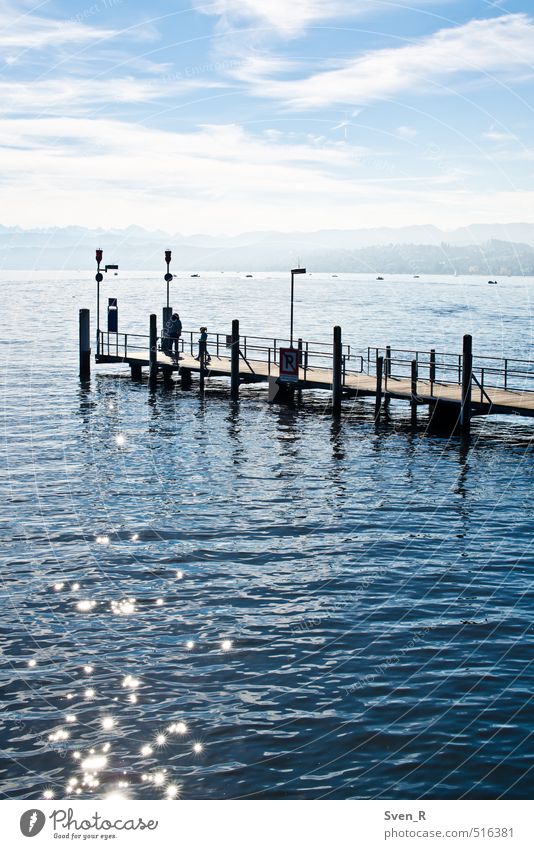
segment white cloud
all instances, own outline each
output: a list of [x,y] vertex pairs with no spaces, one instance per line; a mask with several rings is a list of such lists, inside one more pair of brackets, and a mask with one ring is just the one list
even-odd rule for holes
[[499,130],[493,127],[492,126],[489,130],[483,133],[483,137],[491,141],[498,142],[508,142],[512,140],[517,140],[517,137],[513,133],[503,130]]
[[404,140],[411,140],[417,137],[418,133],[417,129],[412,126],[403,126],[398,127],[396,133],[398,137]]
[[[395,6],[410,5],[412,0],[397,0],[397,4],[387,3],[380,3],[375,0],[216,0],[207,4],[201,0],[197,0],[197,9],[206,14],[219,16],[228,27],[243,24],[255,24],[272,28],[279,36],[292,37],[298,35],[308,27],[320,21],[352,17],[371,11],[376,12],[376,6],[382,5],[385,11],[391,14]],[[436,2],[438,0],[420,0],[420,5]]]
[[115,35],[115,30],[98,28],[73,20],[48,19],[37,15],[18,15],[12,12],[0,11],[0,49],[12,50],[21,49],[40,49],[72,44],[77,44],[109,38]]
[[440,210],[438,224],[446,226],[480,219],[481,210],[494,210],[497,202],[502,220],[524,216],[534,194],[527,192],[494,193],[491,205],[482,192],[468,191],[463,174],[445,173],[431,164],[423,181],[420,174],[381,168],[380,155],[342,142],[333,143],[321,138],[297,139],[292,136],[266,132],[258,138],[237,125],[207,125],[188,133],[149,129],[129,122],[84,118],[4,119],[1,123],[0,171],[3,175],[3,223],[30,226],[66,225],[73,222],[87,226],[118,227],[139,224],[188,232],[239,232],[257,229],[289,230],[394,224],[400,220],[428,223],[429,210]]
[[[323,71],[301,79],[276,79],[269,77],[256,78],[251,87],[254,95],[282,100],[294,108],[310,108],[346,104],[361,105],[383,99],[393,98],[407,91],[412,93],[425,92],[433,84],[453,84],[459,74],[491,75],[523,69],[533,70],[534,42],[534,23],[526,14],[512,14],[485,20],[474,20],[462,26],[440,30],[432,35],[402,47],[381,49],[365,53],[333,70]],[[250,82],[250,75],[239,67],[232,75]]]
[[77,115],[92,112],[96,106],[100,107],[111,104],[144,103],[160,101],[200,89],[224,87],[224,83],[199,79],[173,79],[169,76],[157,78],[146,78],[128,77],[104,79],[97,79],[70,77],[51,80],[41,80],[30,85],[24,82],[10,82],[0,81],[0,114],[13,115],[53,115],[62,114]]

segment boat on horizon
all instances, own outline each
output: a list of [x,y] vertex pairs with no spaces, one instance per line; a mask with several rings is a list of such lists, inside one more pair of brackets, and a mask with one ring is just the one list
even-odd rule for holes
[[200,276],[200,274],[198,273],[194,273],[189,276],[192,278],[199,278]]

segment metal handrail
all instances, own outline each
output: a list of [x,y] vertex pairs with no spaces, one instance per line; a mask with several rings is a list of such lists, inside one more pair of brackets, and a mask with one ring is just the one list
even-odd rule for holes
[[[433,390],[434,383],[452,382],[462,384],[462,369],[463,355],[448,352],[426,351],[414,351],[407,349],[392,349],[388,346],[384,348],[378,347],[367,347],[367,365],[369,374],[377,359],[385,351],[386,373],[386,377],[408,379],[412,360],[416,361],[419,369],[428,368],[428,379]],[[534,380],[534,362],[526,359],[485,355],[474,355],[472,371],[480,376],[483,387],[488,375],[498,378],[490,384],[494,389],[501,388],[512,391],[521,391],[534,392],[534,386],[525,385],[526,382]],[[521,387],[511,386],[515,378],[520,379]],[[397,354],[409,354],[411,357],[402,357]],[[497,367],[496,363],[504,363],[502,368]],[[529,370],[520,367],[524,365],[530,366]],[[437,377],[438,369],[441,374]],[[398,367],[395,371],[392,366]],[[401,373],[404,368],[405,374]]]

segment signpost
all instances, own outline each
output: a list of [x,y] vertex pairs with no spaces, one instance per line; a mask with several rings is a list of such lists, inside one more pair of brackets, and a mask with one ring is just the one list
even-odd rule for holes
[[306,274],[306,268],[299,268],[291,270],[291,295],[290,318],[290,347],[293,348],[293,328],[294,306],[294,274]]
[[298,381],[299,375],[299,353],[297,349],[291,348],[279,348],[279,379],[289,382],[294,382]]

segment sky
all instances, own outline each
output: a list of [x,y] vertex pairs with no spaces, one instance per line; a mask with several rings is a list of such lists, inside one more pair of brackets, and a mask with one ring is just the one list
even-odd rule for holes
[[0,0],[0,224],[27,228],[78,225],[87,227],[124,228],[133,225],[175,233],[231,234],[266,230],[289,231],[431,224],[447,229],[474,223],[534,221],[534,5],[532,0],[459,0],[395,0],[225,0],[178,2],[171,0]]

